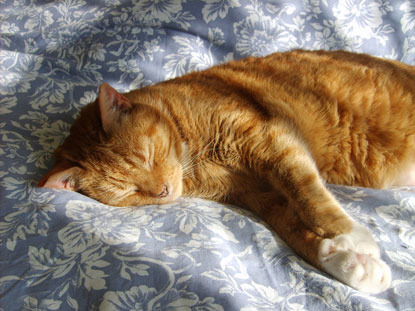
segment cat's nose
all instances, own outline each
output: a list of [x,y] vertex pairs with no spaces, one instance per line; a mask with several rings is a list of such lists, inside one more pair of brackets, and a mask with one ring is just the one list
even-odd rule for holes
[[168,183],[164,183],[162,186],[162,190],[161,191],[157,196],[163,198],[168,196],[170,191],[170,189],[168,188],[170,188]]

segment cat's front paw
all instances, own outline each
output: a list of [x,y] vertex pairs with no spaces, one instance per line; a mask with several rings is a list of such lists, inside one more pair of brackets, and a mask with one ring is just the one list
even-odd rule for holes
[[360,225],[356,225],[352,232],[340,235],[332,239],[325,239],[320,243],[319,256],[320,264],[324,270],[346,284],[360,291],[371,293],[378,293],[384,291],[389,287],[391,280],[391,274],[390,269],[380,258],[380,254],[378,246],[369,231]]

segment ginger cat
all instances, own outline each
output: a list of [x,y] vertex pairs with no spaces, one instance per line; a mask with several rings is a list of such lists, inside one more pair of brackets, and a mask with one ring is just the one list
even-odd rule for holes
[[413,67],[394,61],[383,60],[366,55],[345,52],[297,51],[273,54],[263,58],[250,58],[218,66],[124,94],[119,93],[107,84],[102,84],[96,101],[84,107],[64,143],[57,149],[55,167],[39,182],[40,186],[78,191],[103,203],[115,206],[128,206],[165,203],[182,196],[193,196],[241,205],[257,213],[303,258],[347,284],[361,291],[377,293],[387,289],[391,280],[390,268],[380,259],[380,251],[370,232],[347,215],[338,202],[325,186],[325,182],[378,188],[399,185],[415,185],[415,71]]

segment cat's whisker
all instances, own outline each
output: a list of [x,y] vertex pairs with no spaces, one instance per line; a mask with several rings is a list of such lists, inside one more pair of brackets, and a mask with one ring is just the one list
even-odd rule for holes
[[195,163],[190,166],[184,167],[183,170],[183,176],[185,177],[189,176],[193,174],[195,168],[199,167],[200,165],[199,163]]
[[200,151],[196,154],[192,156],[188,156],[184,158],[182,163],[183,173],[183,177],[187,177],[191,175],[192,175],[194,168],[196,168],[201,165],[198,161],[197,163],[196,160],[206,153],[215,149],[214,147],[209,148],[209,147],[213,142],[215,140],[212,140],[202,148],[200,148]]
[[[209,146],[208,145],[200,152],[192,157],[187,159],[187,161],[182,163],[183,174],[183,178],[185,178],[193,175],[194,169],[195,169],[201,166],[202,162],[196,160],[200,158],[203,154],[207,154],[205,153],[218,149],[215,147],[208,149],[205,148]],[[227,159],[231,162],[232,162],[239,159],[239,155],[233,154]]]

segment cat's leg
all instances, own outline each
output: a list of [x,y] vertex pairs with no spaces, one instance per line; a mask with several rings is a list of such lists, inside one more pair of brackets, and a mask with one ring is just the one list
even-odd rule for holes
[[[248,164],[250,168],[255,170],[259,176],[263,176],[278,192],[283,193],[297,213],[302,222],[314,232],[324,238],[331,238],[341,234],[351,232],[356,223],[353,220],[343,209],[338,202],[327,188],[319,173],[314,161],[306,146],[295,135],[292,131],[283,128],[272,134],[272,139],[267,139],[264,146],[257,144],[250,157],[253,161]],[[253,141],[250,145],[254,145]]]
[[[263,174],[273,186],[284,194],[288,199],[290,209],[283,211],[276,211],[270,210],[262,212],[263,216],[294,249],[316,265],[345,283],[359,290],[375,293],[385,290],[389,286],[391,277],[389,268],[380,258],[380,253],[377,244],[368,230],[354,221],[342,208],[338,202],[326,187],[320,176],[313,159],[303,144],[291,132],[283,130],[273,136],[273,144],[264,147],[258,146],[254,149],[256,160],[254,169]],[[309,246],[303,241],[308,241],[309,237],[314,241],[320,241],[317,246],[307,249]],[[290,217],[299,219],[287,229],[284,222],[290,223]],[[298,233],[295,224],[301,222],[304,228]],[[291,216],[281,217],[280,213]],[[314,237],[318,236],[321,240]]]

